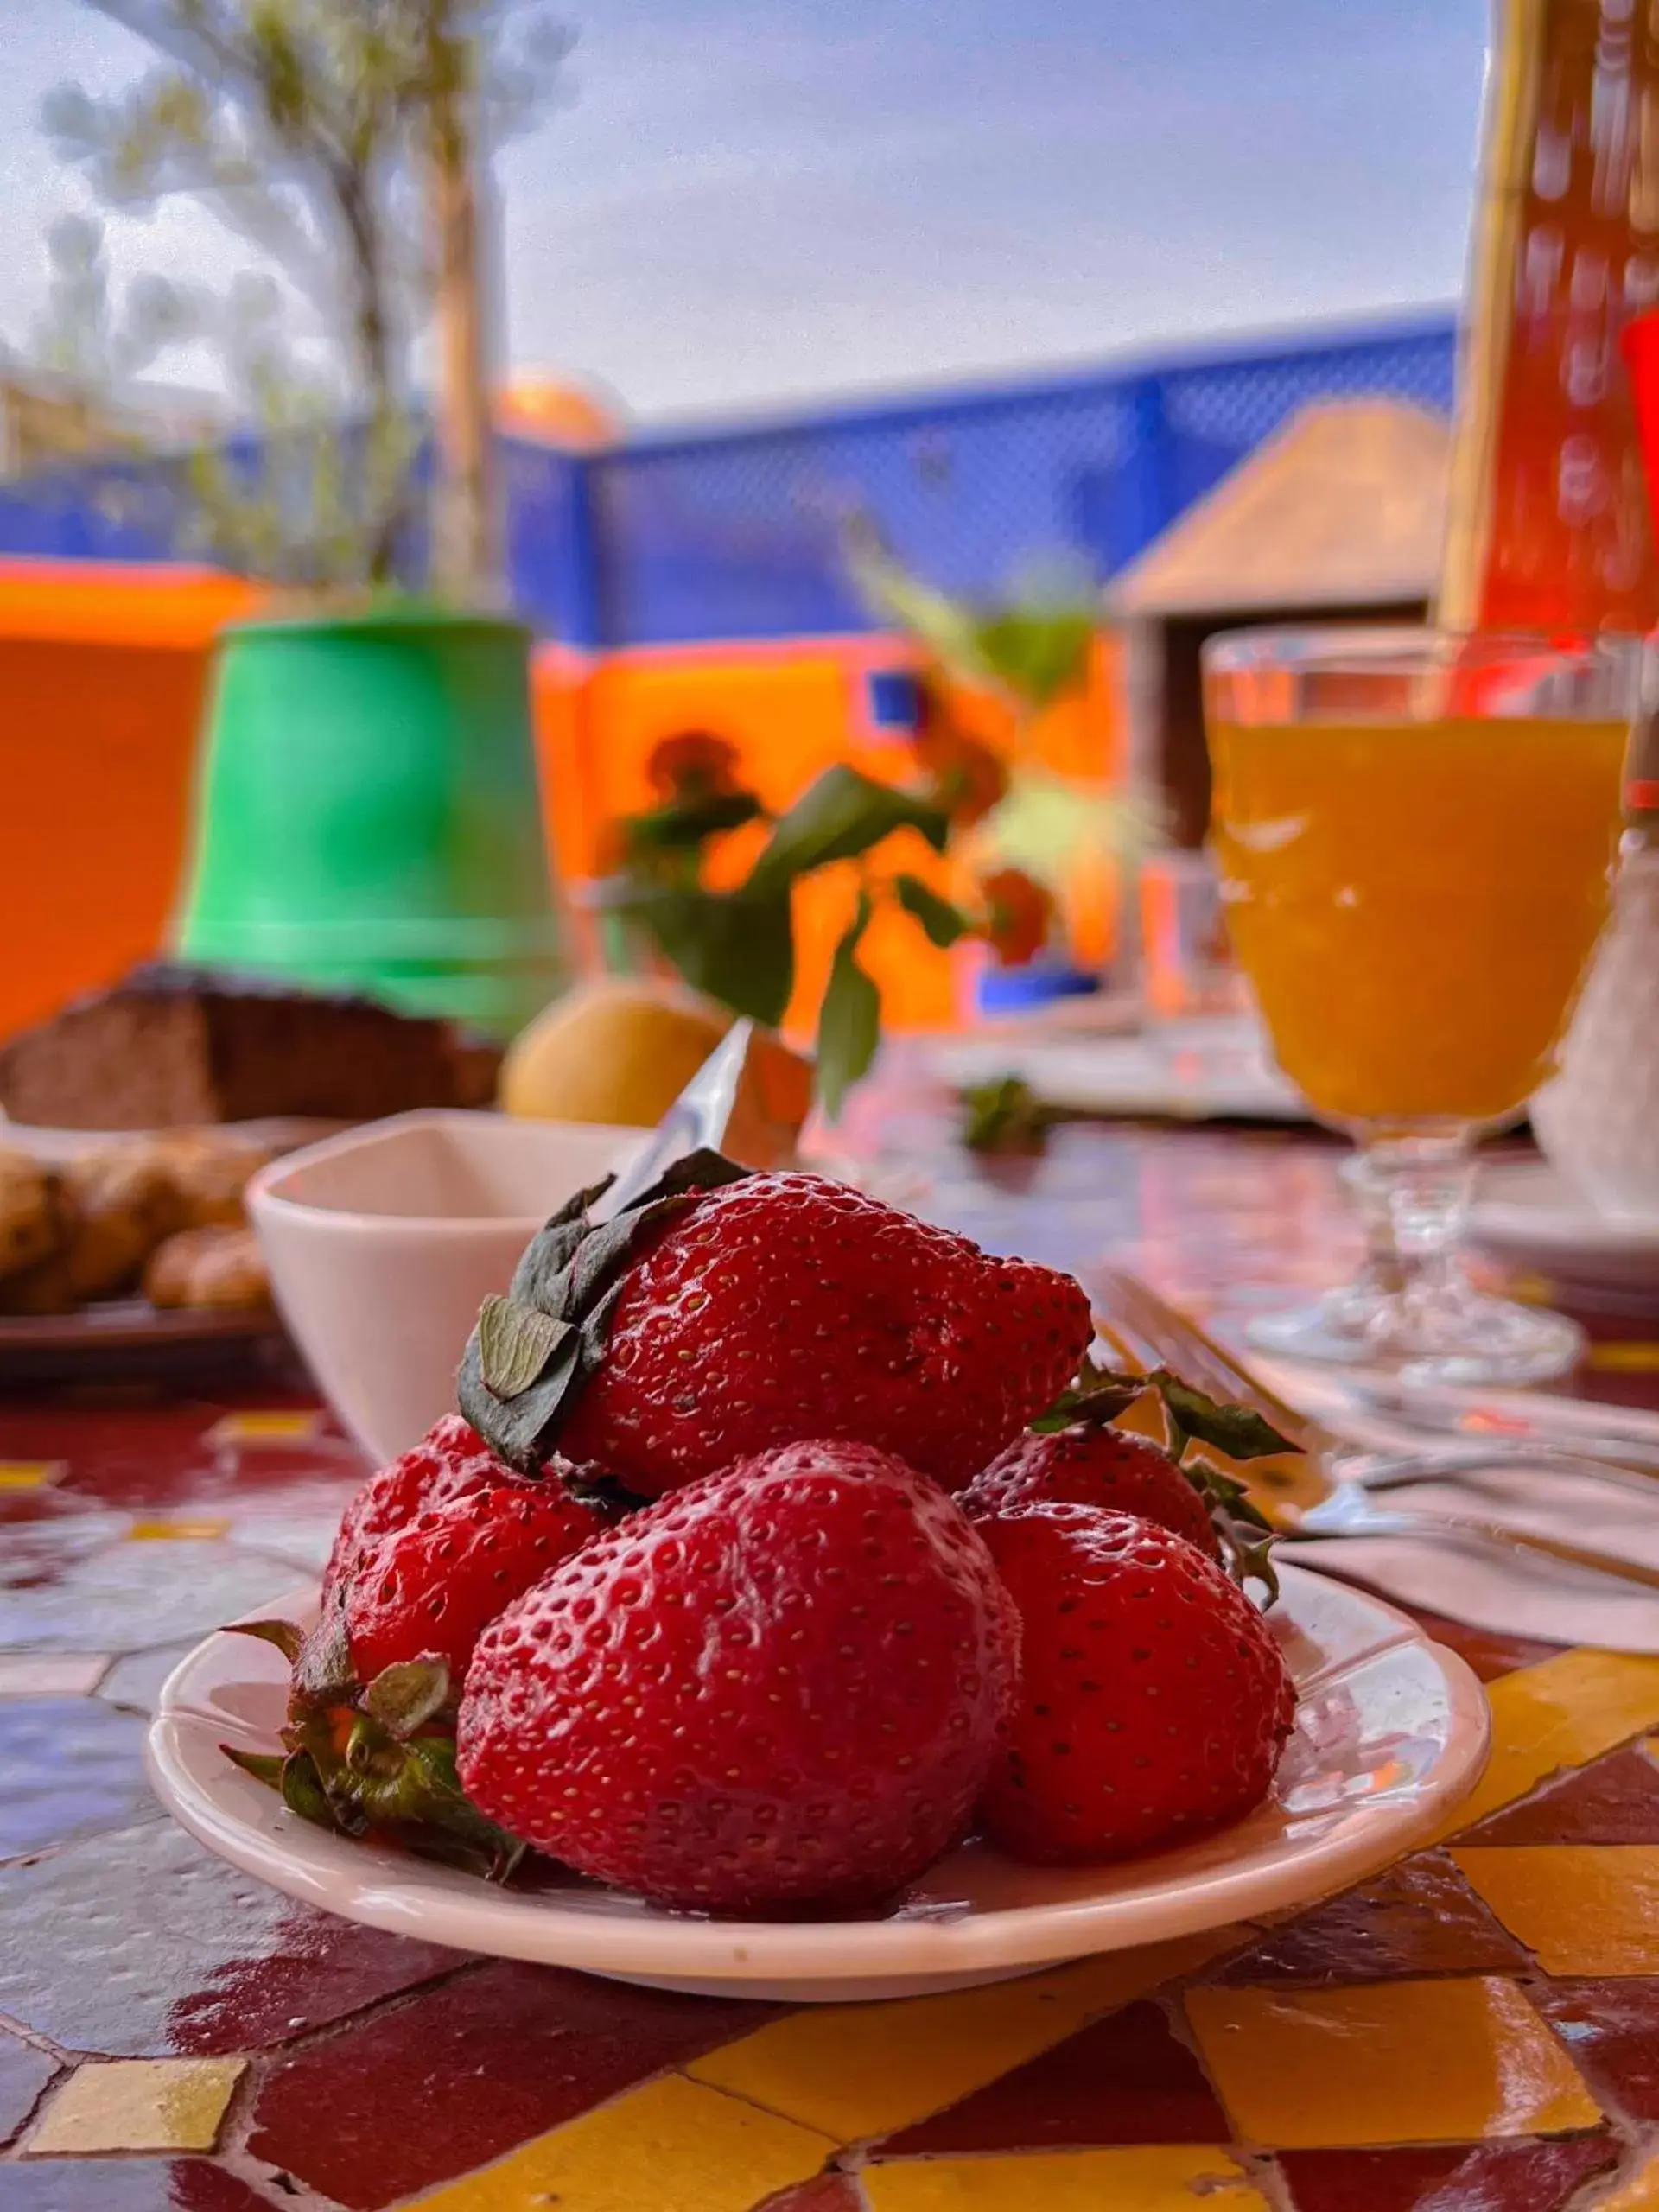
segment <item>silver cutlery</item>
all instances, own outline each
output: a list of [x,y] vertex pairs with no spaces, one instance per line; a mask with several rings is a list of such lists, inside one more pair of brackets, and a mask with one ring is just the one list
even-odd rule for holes
[[1202,1328],[1135,1278],[1116,1269],[1104,1273],[1107,1314],[1102,1331],[1140,1367],[1165,1365],[1196,1388],[1216,1398],[1252,1405],[1292,1444],[1314,1459],[1331,1483],[1327,1494],[1310,1506],[1281,1501],[1273,1514],[1286,1537],[1397,1536],[1459,1541],[1553,1561],[1643,1586],[1659,1588],[1659,1569],[1586,1546],[1465,1511],[1414,1512],[1376,1503],[1375,1493],[1506,1464],[1557,1469],[1649,1497],[1656,1497],[1650,1478],[1560,1452],[1463,1441],[1408,1453],[1368,1450],[1289,1405]]

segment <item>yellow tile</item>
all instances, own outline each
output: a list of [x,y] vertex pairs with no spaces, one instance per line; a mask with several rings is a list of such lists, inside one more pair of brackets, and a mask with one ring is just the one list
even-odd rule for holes
[[867,2167],[860,2176],[872,2212],[1267,2212],[1267,2203],[1228,2152],[1183,2145],[902,2162]]
[[279,1410],[250,1410],[224,1416],[207,1432],[207,1442],[216,1446],[305,1440],[321,1433],[323,1416],[315,1411],[283,1409]]
[[1561,1846],[1471,1847],[1451,1853],[1460,1870],[1504,1925],[1535,1955],[1546,1972],[1557,1976],[1659,1975],[1659,1846]]
[[135,1521],[127,1531],[128,1540],[143,1541],[220,1540],[230,1531],[231,1522],[224,1518],[202,1518],[199,1519],[153,1519]]
[[1493,1978],[1389,1983],[1326,1990],[1205,1987],[1188,1992],[1185,2008],[1209,2072],[1241,2136],[1275,2148],[1341,2147],[1563,2132],[1595,2126],[1601,2117],[1570,2061],[1514,1983]]
[[827,2139],[675,2074],[656,2079],[521,2147],[504,2159],[414,2201],[427,2212],[542,2212],[556,2204],[559,2212],[747,2212],[774,2193],[818,2173],[836,2147]]
[[687,2069],[695,2076],[823,2132],[842,2144],[892,2132],[942,2108],[1061,2041],[1094,2017],[1116,2009],[1236,1946],[1241,1931],[1223,1930],[1141,1950],[1106,1955],[1034,1976],[957,1993],[880,2004],[806,2007],[711,2053]]
[[1550,1774],[1582,1764],[1659,1722],[1659,1659],[1584,1649],[1566,1652],[1535,1667],[1519,1669],[1487,1685],[1494,1726],[1494,1746],[1490,1764],[1478,1786],[1443,1825],[1441,1836],[1457,1833],[1524,1796]]
[[236,2059],[129,2061],[82,2065],[52,2096],[24,2145],[26,2156],[35,2157],[121,2152],[207,2152],[213,2147],[226,2109],[247,2061]]
[[49,1485],[57,1481],[64,1471],[64,1463],[60,1461],[41,1462],[0,1460],[0,1491],[31,1490]]
[[1659,2156],[1648,2161],[1610,2196],[1599,2200],[1595,2212],[1659,2212]]
[[1602,1371],[1647,1373],[1659,1371],[1659,1343],[1646,1341],[1604,1341],[1590,1345],[1587,1355],[1587,1363],[1592,1369]]

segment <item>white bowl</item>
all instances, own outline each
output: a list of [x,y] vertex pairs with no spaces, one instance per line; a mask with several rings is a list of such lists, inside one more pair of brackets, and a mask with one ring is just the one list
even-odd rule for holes
[[[741,1923],[664,1911],[629,1894],[584,1884],[544,1891],[499,1887],[394,1850],[346,1840],[306,1824],[226,1757],[224,1745],[261,1754],[276,1750],[286,1709],[286,1667],[270,1645],[222,1632],[208,1637],[168,1678],[147,1742],[150,1780],[173,1815],[213,1853],[283,1893],[378,1929],[451,1946],[689,1992],[804,2003],[910,1995],[996,1980],[1095,1952],[1152,1943],[1306,1905],[1367,1876],[1433,1833],[1477,1780],[1487,1758],[1491,1724],[1485,1694],[1468,1668],[1409,1618],[1368,1593],[1282,1563],[1283,1602],[1269,1618],[1300,1691],[1296,1726],[1268,1800],[1240,1823],[1192,1844],[1110,1866],[1056,1868],[1020,1866],[976,1842],[941,1859],[885,1915],[821,1921]],[[303,1622],[315,1618],[315,1592],[307,1590],[266,1611]]]
[[428,1109],[366,1125],[287,1156],[257,1173],[249,1186],[247,1205],[268,1262],[277,1305],[319,1387],[353,1436],[377,1465],[408,1451],[442,1414],[454,1411],[454,1375],[483,1298],[505,1290],[519,1255],[546,1218],[575,1192],[626,1164],[647,1140],[639,1128],[516,1120],[491,1113]]

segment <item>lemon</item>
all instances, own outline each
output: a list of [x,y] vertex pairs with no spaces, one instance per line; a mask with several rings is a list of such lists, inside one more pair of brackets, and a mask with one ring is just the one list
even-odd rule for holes
[[499,1099],[505,1112],[520,1117],[653,1127],[723,1038],[732,1017],[666,985],[616,977],[585,983],[552,1003],[523,1031],[509,1049],[501,1072]]

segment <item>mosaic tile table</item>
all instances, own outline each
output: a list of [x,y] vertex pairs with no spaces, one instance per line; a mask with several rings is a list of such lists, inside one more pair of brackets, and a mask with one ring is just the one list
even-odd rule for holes
[[[238,1402],[0,1402],[0,2212],[245,2212],[420,2205],[445,2212],[1468,2212],[1659,2211],[1659,1662],[1446,1632],[1490,1683],[1498,1749],[1484,1783],[1447,1835],[1374,1882],[1293,1921],[1079,1964],[1016,1984],[892,2005],[781,2012],[656,1993],[392,1940],[283,1902],[203,1854],[149,1800],[139,1759],[145,1716],[167,1669],[206,1630],[315,1569],[359,1466],[314,1408],[272,1389]],[[1077,1129],[1058,1132],[1046,1160],[981,1173],[936,1153],[932,1209],[990,1242],[1080,1268],[1112,1249],[1171,1288],[1231,1310],[1267,1275],[1299,1290],[1351,1257],[1328,1149],[1304,1139]],[[1659,1350],[1629,1326],[1599,1347],[1591,1389],[1659,1404]]]

